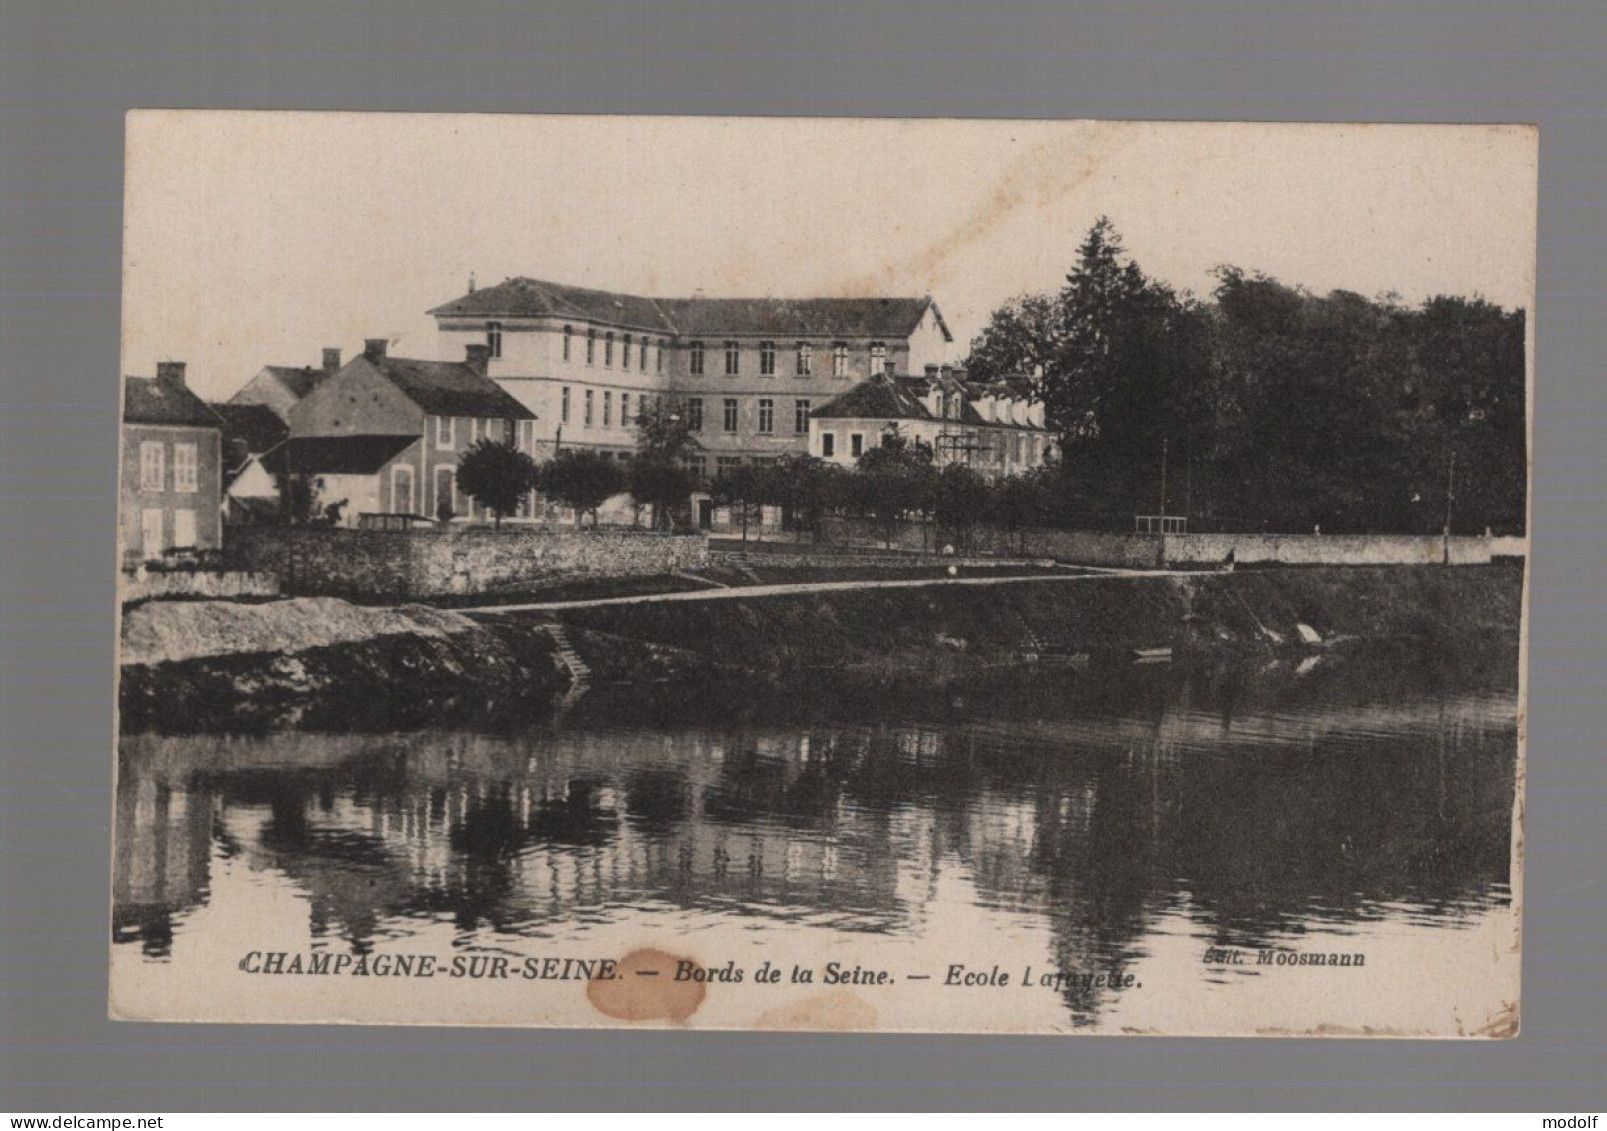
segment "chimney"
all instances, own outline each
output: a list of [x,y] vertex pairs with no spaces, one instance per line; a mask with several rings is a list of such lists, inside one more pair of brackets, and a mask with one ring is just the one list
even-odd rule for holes
[[466,364],[481,375],[487,374],[491,350],[490,345],[485,343],[471,343],[466,345]]
[[372,361],[384,360],[387,352],[388,339],[382,338],[365,339],[364,356]]
[[172,385],[182,389],[187,387],[185,374],[186,368],[186,363],[181,361],[164,361],[157,364],[157,379],[163,383]]
[[341,350],[337,348],[324,348],[322,352],[322,371],[325,376],[332,375],[341,368]]

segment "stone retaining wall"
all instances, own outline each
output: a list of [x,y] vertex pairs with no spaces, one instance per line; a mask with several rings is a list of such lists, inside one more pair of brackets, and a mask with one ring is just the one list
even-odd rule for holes
[[402,600],[513,591],[570,577],[592,578],[659,575],[709,564],[708,538],[700,535],[669,535],[638,531],[580,531],[557,528],[506,527],[502,530],[475,526],[396,531],[268,527],[238,527],[227,532],[225,556],[238,567],[277,573],[283,592],[299,595],[329,595]]
[[[1433,565],[1445,561],[1446,540],[1436,535],[1358,535],[1189,534],[1165,536],[1165,554],[1169,564],[1220,564],[1231,551],[1236,564],[1337,565]],[[1448,540],[1451,564],[1489,564],[1492,554],[1492,538],[1458,536]]]
[[280,592],[277,575],[272,572],[240,571],[178,571],[125,572],[120,579],[120,600],[129,602],[166,598],[197,598],[226,599],[275,596]]
[[[1445,541],[1440,535],[1355,535],[1198,533],[1161,535],[1036,529],[1009,531],[991,527],[974,527],[963,550],[975,554],[1052,560],[1092,566],[1145,569],[1168,565],[1221,565],[1232,551],[1235,564],[1330,565],[1434,565],[1444,561]],[[1519,556],[1525,551],[1522,538],[1451,537],[1449,558],[1453,564],[1487,564],[1493,556]],[[833,518],[825,526],[830,541],[855,546],[886,546],[883,529],[866,520]],[[890,545],[905,552],[940,549],[945,535],[916,523],[904,523],[894,532]]]
[[[945,545],[953,544],[958,554],[1032,559],[1047,559],[1076,564],[1122,568],[1156,568],[1160,561],[1160,536],[1042,529],[1009,531],[994,527],[974,527],[963,542],[950,532],[939,531],[936,526],[905,522],[896,529],[890,543],[894,549],[906,552],[941,553]],[[870,520],[833,517],[825,521],[825,535],[830,542],[851,546],[882,547],[889,545],[883,528]]]

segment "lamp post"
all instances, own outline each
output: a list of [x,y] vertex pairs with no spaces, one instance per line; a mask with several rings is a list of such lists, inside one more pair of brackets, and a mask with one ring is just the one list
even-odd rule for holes
[[1159,513],[1160,529],[1163,534],[1165,529],[1168,450],[1169,441],[1163,438],[1160,469],[1160,482]]
[[1455,487],[1456,461],[1456,454],[1453,448],[1449,460],[1445,515],[1443,530],[1443,564],[1451,565],[1451,528]]

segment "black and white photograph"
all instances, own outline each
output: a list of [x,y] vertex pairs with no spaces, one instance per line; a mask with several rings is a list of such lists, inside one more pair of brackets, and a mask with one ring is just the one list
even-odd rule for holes
[[494,115],[148,109],[126,118],[117,550],[119,639],[108,1009],[118,1020],[1267,1037],[1513,1038],[1520,1029],[1525,675],[1538,134],[1531,126]]

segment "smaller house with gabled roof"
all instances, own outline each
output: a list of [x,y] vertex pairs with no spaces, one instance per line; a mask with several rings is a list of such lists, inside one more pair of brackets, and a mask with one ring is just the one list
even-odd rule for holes
[[160,559],[171,549],[217,549],[221,543],[221,421],[206,403],[187,387],[184,362],[161,362],[154,378],[126,377],[124,384],[119,502],[119,543],[122,566],[129,568]]
[[1042,405],[1033,396],[1030,381],[1024,378],[1007,378],[990,382],[971,382],[963,369],[932,365],[920,376],[897,374],[890,363],[884,373],[861,383],[812,412],[809,423],[809,454],[830,462],[850,467],[871,447],[894,433],[931,449],[935,465],[964,464],[990,480],[1025,473],[1043,466],[1055,454],[1055,436],[1046,426]]
[[485,375],[486,347],[471,344],[462,363],[389,357],[386,339],[369,339],[362,354],[319,383],[289,411],[290,439],[266,457],[265,466],[275,476],[318,481],[320,505],[339,504],[342,523],[360,526],[364,514],[437,518],[447,512],[459,519],[491,518],[457,489],[457,465],[463,453],[481,438],[510,442],[533,452],[535,415]]
[[325,348],[321,368],[266,365],[231,397],[228,403],[236,405],[259,405],[267,408],[283,421],[288,421],[290,410],[313,390],[319,382],[339,371],[341,367],[341,349]]
[[221,421],[223,430],[222,469],[225,523],[253,523],[274,519],[278,514],[280,493],[277,481],[264,465],[264,458],[288,439],[289,425],[268,406],[254,403],[215,402],[209,406]]

